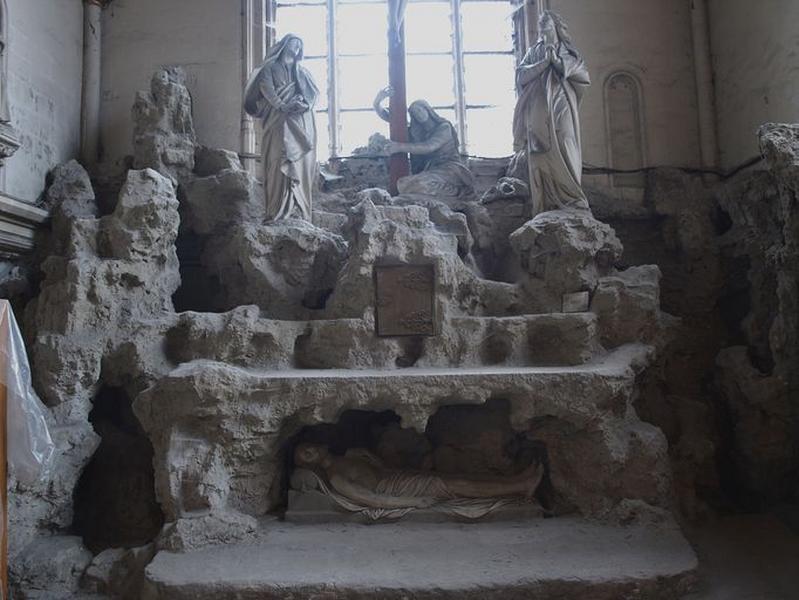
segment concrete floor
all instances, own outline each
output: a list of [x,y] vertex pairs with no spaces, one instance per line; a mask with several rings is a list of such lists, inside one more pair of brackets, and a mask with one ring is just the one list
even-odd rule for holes
[[712,522],[692,531],[687,531],[687,536],[694,546],[699,558],[699,586],[696,592],[686,596],[683,600],[799,600],[799,527],[790,527],[788,519],[772,515],[737,515],[717,518]]

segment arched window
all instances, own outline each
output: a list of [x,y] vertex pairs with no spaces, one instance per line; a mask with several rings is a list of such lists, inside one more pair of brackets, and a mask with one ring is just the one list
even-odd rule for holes
[[[513,6],[509,0],[409,0],[405,15],[407,102],[420,98],[427,100],[458,128],[462,152],[484,156],[508,156],[512,151],[511,121],[515,100],[514,81]],[[328,147],[332,156],[347,156],[358,146],[364,146],[373,132],[388,134],[388,126],[374,114],[371,105],[375,94],[388,84],[387,0],[277,0],[274,14],[277,39],[290,32],[299,35],[305,42],[305,65],[312,73],[323,94],[316,108],[320,159]]]
[[[628,72],[616,72],[607,78],[604,89],[608,148],[610,165],[613,169],[630,170],[639,169],[645,166],[645,146],[643,134],[644,130],[644,120],[641,87],[636,77]],[[628,187],[639,188],[644,187],[645,177],[643,172],[636,173],[616,173],[612,175],[612,183],[614,187]]]

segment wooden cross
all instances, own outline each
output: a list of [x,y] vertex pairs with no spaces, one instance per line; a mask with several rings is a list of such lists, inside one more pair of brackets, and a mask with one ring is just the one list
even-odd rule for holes
[[[405,64],[405,45],[404,24],[396,22],[396,18],[400,11],[400,6],[408,0],[388,0],[389,15],[388,48],[389,74],[389,84],[394,89],[389,104],[389,114],[390,140],[397,142],[408,142],[406,77]],[[397,195],[397,181],[410,173],[408,154],[403,153],[391,155],[389,162],[390,194]]]

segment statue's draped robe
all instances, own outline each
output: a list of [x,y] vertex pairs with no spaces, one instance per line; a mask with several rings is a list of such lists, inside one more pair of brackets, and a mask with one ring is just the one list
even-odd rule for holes
[[[312,202],[312,192],[317,170],[316,145],[317,137],[313,109],[319,91],[307,70],[298,64],[286,65],[280,59],[280,52],[276,52],[276,56],[268,59],[251,77],[245,90],[245,108],[249,114],[262,119],[263,133],[261,154],[267,220],[279,220],[289,217],[296,208],[304,219],[311,220]],[[304,99],[310,108],[300,113],[285,113],[278,108],[298,96]]]
[[[467,519],[478,519],[505,506],[522,503],[528,504],[532,502],[516,497],[476,498],[458,498],[452,494],[444,481],[434,473],[393,469],[387,469],[377,457],[364,449],[350,449],[346,455],[350,457],[355,457],[373,464],[383,472],[383,476],[377,481],[372,491],[378,496],[416,498],[434,498],[438,500],[428,508],[431,510]],[[332,485],[323,471],[307,470],[315,480],[317,488],[339,506],[347,511],[359,513],[372,520],[400,518],[417,509],[411,506],[389,508],[367,505],[341,493]]]
[[459,152],[457,137],[453,125],[442,118],[429,133],[410,128],[409,139],[412,143],[433,143],[439,148],[429,154],[411,154],[412,174],[399,180],[397,184],[399,193],[403,195],[416,194],[435,197],[449,205],[453,202],[474,200],[474,181],[473,176],[464,163]]
[[584,90],[590,83],[589,74],[583,60],[561,42],[558,46],[557,55],[563,62],[564,69],[562,75],[551,64],[541,74],[525,84],[521,83],[521,68],[543,61],[545,57],[545,45],[540,42],[528,51],[517,72],[517,89],[519,96],[515,109],[513,127],[515,152],[525,152],[529,166],[530,190],[534,205],[534,213],[562,208],[588,208],[588,204],[581,186],[582,162],[579,114],[578,109]]

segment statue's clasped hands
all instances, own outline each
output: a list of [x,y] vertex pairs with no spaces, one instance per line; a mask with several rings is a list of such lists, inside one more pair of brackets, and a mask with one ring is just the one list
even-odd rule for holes
[[284,105],[284,112],[292,114],[295,114],[304,112],[310,108],[307,102],[301,97],[296,96]]
[[558,74],[562,75],[564,71],[564,66],[563,61],[558,54],[556,49],[554,45],[547,45],[545,49],[545,59],[549,64],[553,66],[555,70]]

